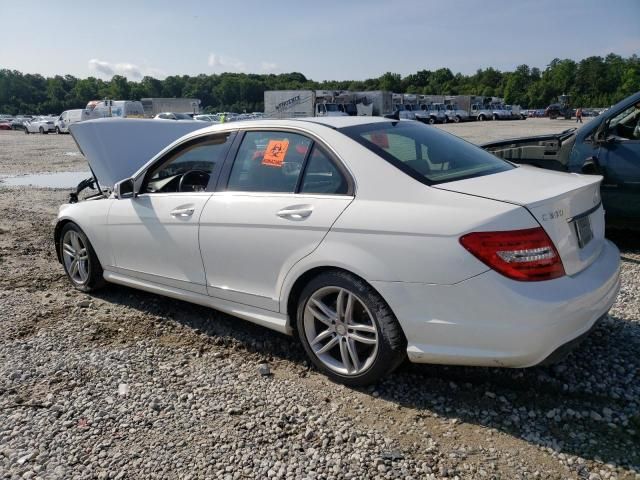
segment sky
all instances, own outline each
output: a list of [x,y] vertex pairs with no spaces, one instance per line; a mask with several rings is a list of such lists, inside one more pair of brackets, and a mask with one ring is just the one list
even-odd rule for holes
[[388,71],[405,75],[424,69],[433,70],[444,66],[467,75],[487,66],[508,72],[523,63],[543,69],[554,57],[579,59],[613,52],[626,57],[640,53],[640,0],[335,0],[313,1],[267,0],[203,1],[181,0],[113,0],[98,2],[81,0],[29,1],[0,0],[0,31],[4,40],[0,46],[0,67],[48,76],[69,74],[82,78],[93,76],[109,80],[115,73],[136,81],[147,75],[162,79],[169,75],[233,72],[258,73],[300,72],[312,80],[362,80],[379,76]]

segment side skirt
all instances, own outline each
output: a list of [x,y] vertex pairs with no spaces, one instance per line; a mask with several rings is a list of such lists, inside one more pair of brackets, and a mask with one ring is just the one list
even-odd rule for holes
[[288,323],[288,319],[286,315],[245,305],[222,299],[156,283],[142,280],[123,274],[105,270],[104,279],[109,282],[126,286],[196,304],[215,309],[287,335],[292,335],[292,330]]

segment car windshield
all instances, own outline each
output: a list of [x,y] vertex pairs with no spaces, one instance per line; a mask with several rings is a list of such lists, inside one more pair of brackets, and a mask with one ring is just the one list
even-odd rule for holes
[[418,180],[429,185],[492,174],[516,168],[513,165],[455,136],[416,122],[381,122],[342,128],[340,131],[409,175]]
[[178,119],[191,120],[192,118],[192,117],[186,114],[180,113],[174,113],[175,117]]

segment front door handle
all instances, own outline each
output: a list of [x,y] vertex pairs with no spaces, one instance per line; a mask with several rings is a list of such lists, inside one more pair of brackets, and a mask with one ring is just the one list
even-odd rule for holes
[[175,217],[189,217],[193,215],[195,209],[192,207],[188,207],[186,208],[178,208],[171,211],[171,215]]
[[311,205],[295,205],[293,206],[287,207],[277,212],[277,216],[288,219],[295,220],[301,220],[308,217],[312,214],[313,208]]

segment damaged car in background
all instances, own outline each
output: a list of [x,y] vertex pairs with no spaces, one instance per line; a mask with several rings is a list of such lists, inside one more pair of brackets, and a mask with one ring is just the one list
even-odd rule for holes
[[599,175],[603,177],[601,192],[608,226],[640,229],[640,92],[637,92],[591,120],[579,129],[572,128],[561,133],[505,140],[483,144],[482,148],[505,160],[521,164],[528,164],[547,169],[567,172]]
[[313,364],[333,380],[354,386],[374,383],[408,358],[411,362],[508,367],[526,367],[560,360],[611,308],[620,286],[618,249],[604,237],[604,213],[599,198],[600,176],[566,174],[512,164],[454,136],[420,123],[380,118],[346,116],[287,120],[259,120],[202,127],[202,123],[114,119],[81,122],[70,130],[90,166],[99,194],[60,207],[54,236],[56,252],[72,286],[89,293],[110,282],[206,306],[286,334],[295,334]]

